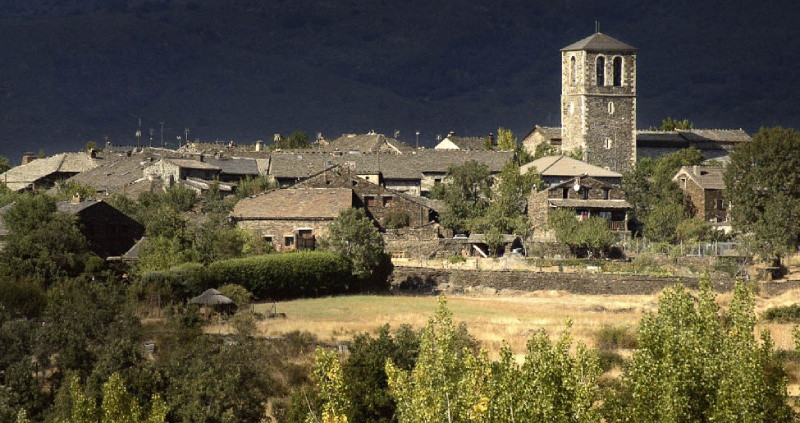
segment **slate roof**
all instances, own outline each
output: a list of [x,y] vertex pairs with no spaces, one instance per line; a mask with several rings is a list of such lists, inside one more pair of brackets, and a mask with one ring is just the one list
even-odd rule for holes
[[532,169],[536,169],[541,176],[569,176],[567,177],[586,175],[593,177],[618,178],[623,177],[620,173],[609,170],[566,156],[558,155],[560,156],[548,156],[535,160],[520,167],[520,173],[524,175]]
[[581,208],[594,208],[617,209],[627,209],[631,207],[627,201],[623,200],[606,200],[590,199],[586,200],[580,199],[548,199],[550,205],[558,207]]
[[457,146],[460,150],[485,150],[485,143],[484,138],[476,137],[462,137],[454,135],[450,135],[441,141],[448,140]]
[[686,175],[694,181],[702,188],[705,189],[721,190],[725,188],[725,184],[723,178],[724,168],[712,166],[683,166],[672,179],[677,182],[681,175]]
[[76,153],[61,153],[47,158],[37,159],[25,165],[17,166],[8,170],[0,175],[0,181],[3,181],[12,190],[17,191],[25,189],[43,178],[56,173],[80,173],[94,168],[98,166],[98,161],[91,158],[87,153],[81,152]]
[[354,174],[376,174],[380,171],[385,179],[421,179],[424,173],[446,173],[450,166],[459,165],[471,160],[486,164],[492,172],[499,172],[503,164],[513,157],[513,152],[506,152],[482,150],[416,150],[401,156],[383,153],[339,154],[312,152],[274,152],[270,158],[269,174],[277,178],[286,179],[301,179],[314,175],[331,166],[340,165],[347,169],[352,169]]
[[560,50],[563,51],[574,51],[578,50],[594,52],[635,52],[636,48],[607,35],[602,33],[598,32],[565,47]]
[[692,143],[707,142],[725,142],[732,143],[747,142],[752,140],[751,136],[741,129],[693,129],[689,130],[663,131],[639,130],[636,134],[637,146],[649,147],[668,146],[680,147],[683,146],[688,146]]
[[130,157],[109,155],[98,167],[78,174],[67,180],[94,187],[99,192],[110,194],[124,194],[135,198],[142,192],[150,191],[153,185],[158,182],[146,180],[143,176],[143,169],[150,166],[164,156],[177,155],[177,152],[146,150],[141,153],[135,153]]
[[101,201],[93,200],[85,200],[75,203],[70,202],[72,201],[63,201],[57,202],[56,206],[58,211],[67,213],[72,214],[76,214],[99,203]]
[[259,168],[257,160],[253,158],[231,158],[223,157],[219,158],[211,157],[207,157],[203,159],[209,165],[214,166],[220,169],[220,173],[224,174],[244,176],[255,176],[259,175]]
[[548,139],[562,139],[562,127],[545,127],[536,125],[534,131],[538,130],[540,132]]
[[166,159],[167,162],[173,164],[182,168],[190,169],[211,170],[220,170],[220,168],[214,165],[204,162],[198,160],[186,159]]
[[404,153],[413,150],[413,148],[402,142],[382,134],[370,133],[368,134],[345,134],[331,141],[327,145],[319,147],[318,151],[330,152],[337,151],[346,152],[350,151],[371,152],[385,152]]
[[235,206],[231,215],[235,220],[274,220],[297,219],[335,219],[341,211],[353,206],[354,200],[353,190],[348,188],[289,188],[276,190],[240,200]]

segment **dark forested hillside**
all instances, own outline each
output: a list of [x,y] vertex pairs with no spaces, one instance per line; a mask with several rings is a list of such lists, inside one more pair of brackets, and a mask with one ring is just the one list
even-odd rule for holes
[[800,13],[791,1],[780,1],[755,9],[741,1],[728,2],[723,9],[687,1],[667,5],[629,0],[594,5],[578,1],[524,3],[516,2],[337,1],[201,0],[101,1],[7,0],[0,3],[0,150],[17,162],[20,151],[77,149],[90,139],[131,143],[141,117],[144,143],[149,143],[149,128],[153,128],[155,143],[160,142],[160,123],[165,121],[165,139],[172,142],[189,127],[191,138],[250,141],[299,128],[331,137],[343,132],[401,131],[400,139],[413,140],[416,128],[422,131],[421,140],[430,145],[436,135],[452,130],[467,135],[484,135],[502,125],[520,134],[536,124],[557,125],[560,87],[559,48],[593,33],[595,20],[601,21],[602,31],[638,47],[639,127],[654,125],[667,115],[691,118],[697,127],[742,127],[752,131],[763,125],[798,126],[800,83],[790,52],[800,49],[796,18]]

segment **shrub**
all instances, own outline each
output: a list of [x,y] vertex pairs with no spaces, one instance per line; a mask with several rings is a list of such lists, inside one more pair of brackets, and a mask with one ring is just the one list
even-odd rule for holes
[[352,275],[352,266],[350,262],[338,255],[332,253],[316,252],[300,252],[289,254],[275,254],[219,261],[209,265],[207,269],[208,279],[216,286],[231,283],[241,285],[259,298],[267,298],[275,300],[302,297],[312,297],[340,293],[350,290],[354,281]]
[[163,297],[182,298],[186,298],[198,295],[208,288],[213,286],[207,277],[203,265],[199,263],[186,263],[161,271],[152,271],[146,272],[142,275],[141,280],[142,289],[152,294],[157,293]]
[[408,213],[402,210],[398,209],[391,209],[386,212],[384,217],[383,222],[384,227],[388,229],[397,229],[409,226],[410,222],[410,217]]
[[765,311],[762,316],[764,320],[781,323],[800,323],[800,304],[793,304],[788,306],[783,306],[770,308]]
[[456,254],[448,258],[448,262],[452,264],[458,264],[466,262],[466,258],[461,255]]
[[620,327],[605,325],[597,332],[596,336],[597,348],[602,351],[605,351],[617,349],[635,349],[637,346],[636,336],[632,329],[625,327]]
[[241,308],[246,307],[251,303],[253,295],[247,289],[240,285],[234,284],[226,284],[218,288],[221,294],[233,300],[237,307]]

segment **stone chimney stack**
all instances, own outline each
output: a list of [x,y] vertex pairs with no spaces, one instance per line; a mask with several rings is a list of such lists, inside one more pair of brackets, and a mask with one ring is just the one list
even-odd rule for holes
[[21,161],[21,165],[25,165],[37,159],[38,158],[34,153],[30,152],[27,152],[23,154]]

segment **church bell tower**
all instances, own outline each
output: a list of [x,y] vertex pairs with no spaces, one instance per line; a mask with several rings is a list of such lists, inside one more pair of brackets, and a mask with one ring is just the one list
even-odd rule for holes
[[561,49],[562,63],[562,93],[561,100],[562,152],[566,154],[578,150],[582,151],[584,161],[619,172],[631,171],[636,161],[636,48],[598,32],[586,38]]

